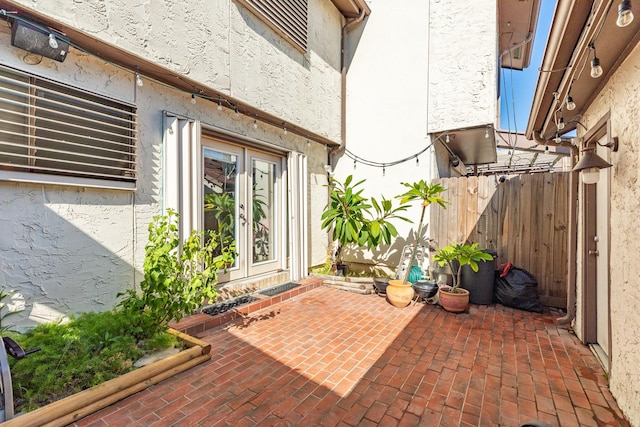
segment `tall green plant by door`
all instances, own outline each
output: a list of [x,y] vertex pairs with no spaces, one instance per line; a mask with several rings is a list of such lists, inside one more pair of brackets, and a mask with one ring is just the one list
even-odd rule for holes
[[178,321],[186,315],[190,315],[206,301],[211,301],[217,296],[216,288],[218,281],[218,273],[234,262],[235,252],[235,243],[231,242],[220,250],[220,234],[214,232],[202,233],[194,230],[188,238],[182,243],[179,236],[178,216],[174,211],[168,210],[167,215],[156,216],[149,226],[149,241],[145,249],[144,278],[140,285],[140,292],[130,289],[118,295],[125,297],[118,305],[132,320],[132,326],[135,336],[141,340],[167,328],[168,322],[172,320]]
[[377,248],[381,243],[389,244],[398,233],[391,221],[396,220],[411,221],[398,214],[406,210],[407,206],[394,207],[392,201],[384,198],[380,201],[374,198],[368,198],[362,195],[363,189],[359,188],[366,180],[361,180],[353,184],[353,175],[348,175],[343,184],[332,177],[330,186],[329,201],[321,217],[322,221],[322,228],[331,231],[333,241],[337,242],[336,257],[336,263],[343,264],[342,252],[345,247],[351,244],[364,246],[368,249]]

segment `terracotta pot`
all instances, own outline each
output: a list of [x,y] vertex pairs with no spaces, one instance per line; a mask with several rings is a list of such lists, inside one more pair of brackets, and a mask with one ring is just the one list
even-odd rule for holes
[[439,289],[439,299],[440,303],[445,310],[451,312],[457,313],[462,312],[466,310],[469,304],[469,292],[465,289],[457,288],[455,292],[448,291],[453,288],[444,286]]
[[389,303],[396,307],[402,308],[408,306],[411,302],[414,296],[414,290],[410,282],[403,282],[403,280],[390,280],[387,286],[386,291],[386,296]]

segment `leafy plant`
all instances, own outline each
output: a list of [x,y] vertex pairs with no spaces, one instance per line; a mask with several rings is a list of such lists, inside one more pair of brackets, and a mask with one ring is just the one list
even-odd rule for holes
[[479,271],[478,262],[483,261],[490,261],[494,259],[491,254],[485,253],[483,248],[476,243],[470,244],[453,243],[448,246],[439,248],[433,258],[442,267],[448,265],[453,275],[453,286],[454,292],[461,284],[461,273],[463,265],[469,265],[474,272]]
[[129,333],[131,320],[123,311],[109,311],[101,313],[84,313],[77,316],[72,316],[69,322],[64,324],[52,323],[38,325],[27,333],[13,336],[15,340],[25,349],[41,348],[41,351],[32,354],[20,360],[10,359],[11,371],[17,410],[31,410],[93,386],[133,370],[133,363],[145,354],[160,349],[180,346],[175,336],[165,333],[155,335],[140,343]]
[[421,214],[418,227],[416,234],[416,241],[413,247],[408,267],[403,278],[403,282],[406,283],[415,259],[420,240],[423,232],[423,226],[425,213],[428,206],[434,203],[446,209],[446,202],[441,194],[446,190],[439,183],[429,184],[423,180],[412,183],[401,183],[410,189],[397,197],[401,199],[401,205],[416,200],[421,200]]
[[220,241],[220,235],[214,232],[204,233],[195,231],[182,243],[179,238],[178,215],[169,209],[167,215],[155,217],[149,225],[149,241],[145,249],[144,278],[140,285],[142,293],[138,293],[133,289],[129,289],[123,294],[117,294],[125,297],[118,305],[132,321],[131,327],[136,337],[146,338],[166,329],[169,321],[173,320],[178,321],[183,317],[192,313],[207,301],[211,302],[216,296],[217,274],[235,261],[235,244],[232,242],[216,254]]
[[391,221],[397,219],[410,222],[410,220],[398,215],[401,211],[405,211],[408,207],[401,204],[397,207],[393,207],[392,201],[384,198],[380,202],[374,198],[370,199],[362,195],[363,190],[356,188],[365,183],[365,179],[353,184],[353,176],[349,175],[342,184],[332,177],[330,186],[329,201],[321,217],[323,229],[331,230],[333,241],[339,242],[336,251],[337,263],[342,263],[342,249],[350,244],[355,244],[372,249],[383,243],[390,244],[392,237],[396,237],[398,233]]

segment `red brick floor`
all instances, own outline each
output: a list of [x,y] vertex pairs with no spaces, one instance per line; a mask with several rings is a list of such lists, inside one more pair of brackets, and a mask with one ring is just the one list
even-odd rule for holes
[[376,295],[360,295],[324,287],[319,287],[240,319],[198,334],[212,345],[212,360],[165,381],[77,422],[76,426],[299,426],[515,426],[536,419],[558,426],[628,426],[609,391],[604,373],[589,349],[581,345],[572,333],[553,324],[559,313],[535,314],[499,306],[472,306],[467,314],[451,314],[436,306],[419,304],[402,309],[395,308]]

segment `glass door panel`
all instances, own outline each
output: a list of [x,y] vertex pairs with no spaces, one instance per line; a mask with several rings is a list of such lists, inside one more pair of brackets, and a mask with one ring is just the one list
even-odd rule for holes
[[[237,253],[240,249],[241,241],[237,218],[239,209],[240,189],[240,181],[239,177],[240,165],[238,153],[220,151],[209,148],[203,148],[203,230],[212,230],[220,235],[221,244],[227,246],[235,244]],[[236,258],[234,265],[229,268],[231,272],[239,270],[241,260]]]
[[276,200],[274,191],[276,182],[276,165],[262,160],[253,159],[251,168],[252,174],[252,212],[253,216],[252,220],[253,228],[253,262],[254,264],[266,261],[272,261],[275,257],[275,232],[277,231],[274,227],[276,218],[275,214]]

